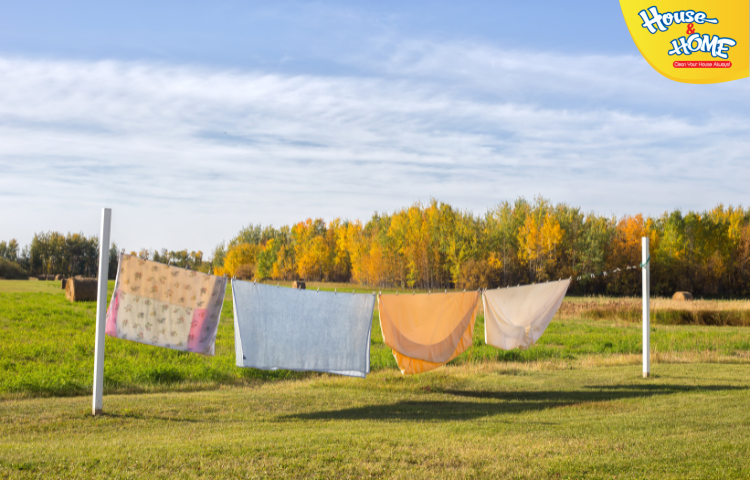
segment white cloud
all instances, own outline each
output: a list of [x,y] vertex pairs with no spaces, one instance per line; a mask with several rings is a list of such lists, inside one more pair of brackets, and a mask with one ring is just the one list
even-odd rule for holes
[[440,45],[414,42],[384,49],[365,75],[365,60],[350,59],[359,76],[285,75],[254,71],[228,71],[148,63],[92,62],[0,58],[0,239],[15,237],[26,243],[35,231],[48,230],[97,232],[98,208],[105,205],[114,208],[113,237],[125,248],[155,247],[208,249],[249,222],[282,224],[314,217],[368,218],[374,210],[391,210],[431,196],[480,213],[503,199],[539,194],[601,213],[655,213],[675,207],[705,209],[719,202],[741,203],[748,172],[748,87],[742,82],[712,86],[681,85],[659,78],[642,59],[631,57],[563,57],[531,52],[509,52],[473,44]]

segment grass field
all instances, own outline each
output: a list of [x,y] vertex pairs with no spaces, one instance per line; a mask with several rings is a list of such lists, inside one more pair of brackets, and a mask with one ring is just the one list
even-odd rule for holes
[[89,397],[7,400],[0,403],[0,477],[9,478],[485,478],[545,479],[610,478],[718,478],[737,479],[750,477],[750,396],[748,392],[749,365],[718,364],[655,364],[653,379],[639,380],[640,366],[587,367],[574,363],[565,368],[507,364],[451,366],[425,375],[403,378],[395,370],[382,370],[362,380],[322,376],[200,392],[104,396],[106,416],[91,418]]
[[[402,378],[381,335],[375,312],[371,349],[372,373],[365,381],[313,373],[271,372],[235,368],[231,294],[226,297],[214,358],[106,338],[104,417],[90,417],[90,396],[93,365],[94,303],[69,304],[56,282],[0,281],[0,423],[0,478],[333,478],[750,478],[750,327],[657,325],[652,328],[653,379],[640,379],[640,325],[616,317],[600,320],[567,317],[555,320],[537,345],[527,350],[505,352],[483,344],[483,317],[477,319],[474,346],[446,367],[421,375]],[[591,299],[565,299],[572,303]]]

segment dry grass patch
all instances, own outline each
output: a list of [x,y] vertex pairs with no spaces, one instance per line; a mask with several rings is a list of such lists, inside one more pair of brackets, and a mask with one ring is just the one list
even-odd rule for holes
[[[666,298],[652,298],[650,304],[652,319],[652,323],[668,325],[742,326],[750,326],[750,300],[703,300],[683,301]],[[596,320],[606,319],[640,323],[642,319],[642,298],[586,297],[566,297],[558,313],[556,318],[582,318]]]

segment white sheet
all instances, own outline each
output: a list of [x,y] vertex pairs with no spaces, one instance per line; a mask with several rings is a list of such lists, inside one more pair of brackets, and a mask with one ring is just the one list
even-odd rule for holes
[[545,331],[563,301],[571,280],[567,280],[493,290],[488,290],[483,293],[483,300],[485,319],[485,342],[489,345],[505,350],[516,348],[526,349],[535,343]]

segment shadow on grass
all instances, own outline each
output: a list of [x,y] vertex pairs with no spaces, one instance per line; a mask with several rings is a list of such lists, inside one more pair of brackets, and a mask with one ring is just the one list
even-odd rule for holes
[[[202,423],[205,421],[196,419],[177,417],[170,417],[150,415],[139,413],[114,413],[104,412],[98,417],[101,418],[126,419],[137,420],[147,420],[149,421],[158,420],[166,422],[195,423]],[[98,418],[87,415],[87,418]]]
[[574,391],[525,391],[503,392],[459,390],[438,390],[433,393],[448,395],[459,398],[476,399],[481,401],[441,400],[420,401],[416,400],[402,401],[387,405],[376,405],[336,410],[283,416],[280,420],[413,420],[417,421],[432,420],[468,420],[488,416],[536,411],[554,408],[635,398],[643,398],[689,392],[714,391],[748,390],[748,387],[722,385],[700,386],[689,386],[663,384],[659,385],[589,386],[584,390]]

